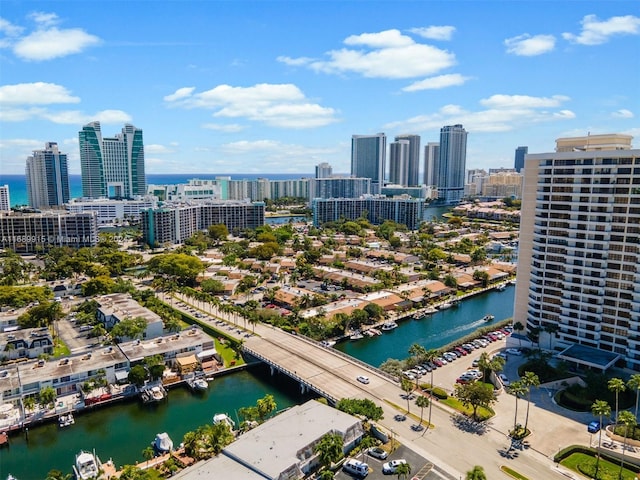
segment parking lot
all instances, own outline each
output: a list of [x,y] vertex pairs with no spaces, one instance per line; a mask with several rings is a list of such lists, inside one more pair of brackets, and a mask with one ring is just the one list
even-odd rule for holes
[[[416,477],[422,480],[435,480],[444,478],[436,472],[432,463],[420,455],[404,445],[398,445],[396,441],[396,447],[386,460],[381,460],[372,457],[366,454],[361,454],[356,457],[351,457],[364,462],[368,464],[369,468],[368,480],[386,480],[397,477],[393,474],[382,474],[382,465],[386,462],[396,459],[405,459],[410,466],[411,472],[408,478],[412,478]],[[357,478],[341,470],[336,473],[334,478],[340,480],[349,480],[353,478]]]

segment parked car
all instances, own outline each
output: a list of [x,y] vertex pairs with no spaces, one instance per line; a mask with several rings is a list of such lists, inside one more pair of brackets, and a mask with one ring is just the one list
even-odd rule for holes
[[363,478],[367,476],[369,472],[369,468],[368,464],[362,462],[354,459],[349,458],[343,465],[343,470],[353,475],[358,477]]
[[383,460],[387,458],[388,456],[388,452],[383,449],[379,447],[373,447],[369,449],[367,453],[371,456],[375,458]]
[[516,348],[508,348],[507,350],[506,348],[506,353],[518,356],[522,355],[522,351]]
[[472,382],[476,380],[475,376],[467,374],[462,375],[456,379],[456,383],[463,384],[467,384]]
[[357,380],[361,383],[365,384],[369,384],[370,382],[369,378],[367,376],[361,375],[357,377]]
[[409,380],[415,380],[415,375],[414,375],[408,371],[404,371],[403,373],[402,371],[402,375]]
[[510,384],[510,382],[507,376],[506,375],[501,373],[502,374],[499,374],[500,381],[502,382],[503,386],[508,387]]
[[593,421],[589,423],[587,429],[589,433],[596,433],[600,430],[601,426],[599,421]]
[[396,459],[390,461],[383,464],[382,471],[385,474],[391,474],[395,473],[399,465],[407,463],[405,459]]
[[500,357],[504,359],[505,360],[507,360],[507,354],[503,352],[499,352],[495,354],[494,357]]
[[479,358],[475,358],[477,359],[474,359],[472,363],[472,367],[478,367],[479,363]]

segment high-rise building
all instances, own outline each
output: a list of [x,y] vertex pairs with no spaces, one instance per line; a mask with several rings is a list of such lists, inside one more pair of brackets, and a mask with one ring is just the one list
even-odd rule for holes
[[408,186],[408,170],[409,140],[398,140],[391,143],[389,147],[389,172],[388,179],[391,184],[403,186]]
[[438,177],[440,144],[437,142],[430,142],[425,146],[424,161],[423,183],[428,186],[438,185]]
[[440,132],[440,143],[437,187],[438,186],[439,203],[447,205],[454,205],[460,202],[464,195],[465,180],[466,158],[467,132],[460,123],[455,125],[443,127]]
[[9,187],[6,183],[5,185],[0,185],[0,211],[9,211],[11,206],[10,197]]
[[316,198],[357,198],[371,193],[371,179],[367,178],[318,178],[309,180],[309,200]]
[[407,179],[404,185],[412,187],[420,185],[419,173],[420,165],[420,142],[421,138],[419,135],[411,134],[403,134],[395,137],[395,141],[407,140],[409,144],[407,155],[406,174]]
[[59,152],[57,142],[47,142],[44,149],[33,151],[33,155],[27,158],[25,172],[29,205],[34,208],[43,208],[60,206],[69,201],[70,197],[67,155]]
[[126,123],[121,133],[111,138],[102,137],[100,122],[93,122],[84,126],[79,133],[79,140],[83,196],[90,198],[129,198],[145,194],[146,186],[143,135],[142,130]]
[[520,146],[515,149],[514,167],[517,172],[521,172],[524,167],[524,159],[528,152],[528,146]]
[[379,193],[381,188],[384,184],[386,149],[386,136],[383,132],[375,135],[352,135],[352,142],[351,167],[351,176],[358,178],[370,178],[372,182],[372,193]]
[[315,177],[316,179],[325,178],[330,178],[332,175],[332,168],[330,164],[325,162],[318,164],[315,168]]
[[518,270],[514,315],[514,320],[526,324],[529,331],[540,335],[541,345],[556,349],[566,347],[559,357],[571,362],[603,370],[623,359],[627,367],[640,370],[640,252],[640,150],[631,148],[632,136],[611,134],[558,139],[555,153],[528,154],[525,159]]

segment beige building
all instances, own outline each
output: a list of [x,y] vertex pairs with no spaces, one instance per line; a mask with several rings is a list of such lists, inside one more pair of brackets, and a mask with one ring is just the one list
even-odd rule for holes
[[[526,324],[528,329],[557,329],[557,333],[540,333],[541,344],[561,348],[577,344],[583,347],[596,349],[590,359],[574,360],[580,364],[604,368],[620,356],[631,369],[640,370],[640,232],[640,150],[631,148],[631,136],[613,134],[557,139],[557,152],[526,155],[525,162],[519,261],[514,316],[514,320]],[[593,363],[597,350],[612,360],[601,364]]]

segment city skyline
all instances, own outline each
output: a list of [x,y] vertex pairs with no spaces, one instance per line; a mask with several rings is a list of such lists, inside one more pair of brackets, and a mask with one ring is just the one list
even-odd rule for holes
[[[553,151],[555,138],[614,132],[640,137],[638,85],[640,10],[636,2],[555,2],[552,15],[546,2],[377,2],[364,9],[362,2],[155,2],[152,10],[147,2],[127,2],[127,16],[107,2],[92,2],[92,9],[80,9],[72,2],[5,2],[0,20],[2,74],[0,78],[0,174],[22,174],[28,155],[46,142],[57,142],[68,155],[70,175],[81,173],[77,132],[87,123],[100,121],[105,132],[115,131],[128,122],[145,131],[145,158],[148,173],[312,173],[316,165],[327,161],[336,173],[350,173],[351,135],[420,135],[423,145],[438,141],[441,127],[461,123],[469,133],[466,168],[512,167],[515,148],[527,144],[530,153]],[[616,74],[596,75],[610,65]]]

